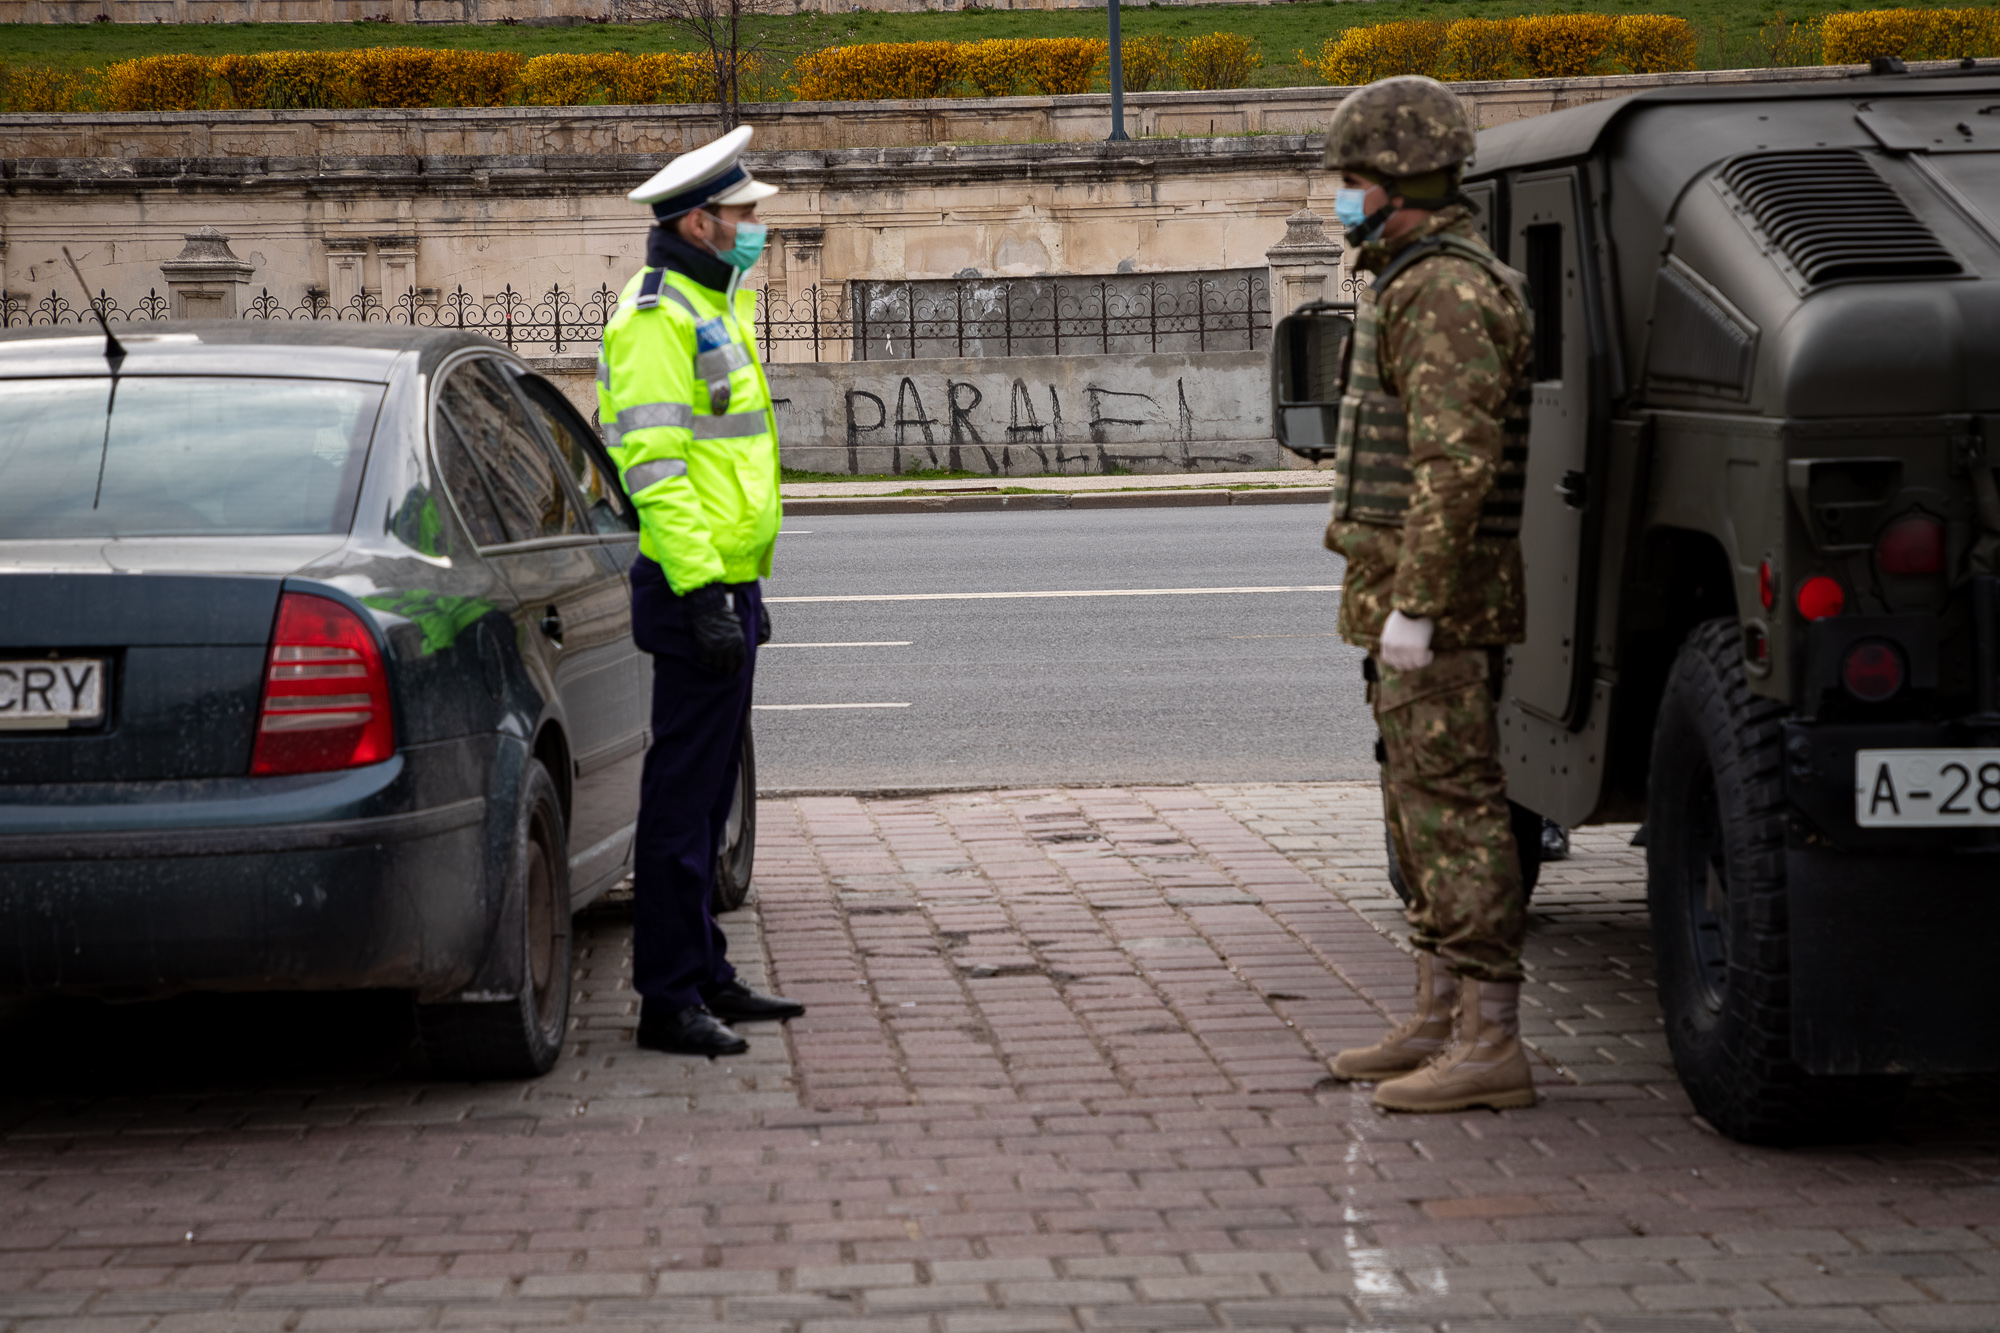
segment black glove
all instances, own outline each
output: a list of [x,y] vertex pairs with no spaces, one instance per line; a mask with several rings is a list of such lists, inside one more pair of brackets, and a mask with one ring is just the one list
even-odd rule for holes
[[759,614],[759,623],[756,641],[759,647],[770,642],[773,635],[772,623],[768,609],[760,603]]
[[747,653],[743,629],[732,608],[726,591],[718,584],[709,584],[687,593],[684,598],[689,614],[689,622],[697,657],[706,669],[718,677],[727,678],[740,674],[744,669]]

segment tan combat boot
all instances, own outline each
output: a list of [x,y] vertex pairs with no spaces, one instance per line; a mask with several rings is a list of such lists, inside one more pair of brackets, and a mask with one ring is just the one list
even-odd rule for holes
[[1446,1053],[1417,1071],[1378,1085],[1373,1098],[1376,1105],[1389,1110],[1417,1112],[1447,1112],[1479,1107],[1499,1109],[1534,1106],[1536,1099],[1532,1073],[1519,1038],[1518,1008],[1520,983],[1500,983],[1461,978],[1459,985],[1458,1040]]
[[1373,1046],[1342,1050],[1330,1064],[1334,1077],[1349,1081],[1376,1081],[1412,1071],[1449,1046],[1452,1030],[1452,1013],[1458,994],[1458,980],[1428,950],[1417,953],[1416,1012]]

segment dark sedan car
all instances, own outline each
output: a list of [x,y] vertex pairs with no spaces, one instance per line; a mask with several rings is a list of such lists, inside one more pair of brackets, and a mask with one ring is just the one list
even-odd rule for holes
[[[626,571],[637,554],[636,518],[593,431],[556,389],[490,340],[452,331],[327,324],[159,323],[125,334],[122,360],[107,361],[105,337],[71,327],[0,333],[0,995],[77,994],[136,999],[188,990],[397,989],[412,993],[433,1067],[471,1078],[543,1072],[560,1054],[569,1011],[571,912],[627,874],[649,718],[650,665],[630,637]],[[723,869],[725,898],[747,886],[750,802],[743,800]]]

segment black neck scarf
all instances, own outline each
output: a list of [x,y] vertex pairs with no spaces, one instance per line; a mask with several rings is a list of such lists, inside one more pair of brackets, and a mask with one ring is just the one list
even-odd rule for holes
[[726,292],[735,270],[711,253],[687,241],[676,232],[664,226],[656,225],[649,231],[645,263],[649,268],[663,268],[686,275],[703,287],[719,293]]

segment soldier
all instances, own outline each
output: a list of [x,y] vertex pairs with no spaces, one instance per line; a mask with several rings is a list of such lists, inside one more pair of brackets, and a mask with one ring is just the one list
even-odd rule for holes
[[1347,561],[1338,625],[1345,640],[1368,649],[1369,696],[1382,737],[1386,815],[1412,899],[1409,912],[1417,954],[1417,1013],[1373,1046],[1339,1052],[1331,1068],[1340,1079],[1378,1081],[1374,1102],[1391,1110],[1432,1111],[1532,1105],[1536,1095],[1517,1031],[1525,903],[1498,745],[1495,709],[1504,646],[1524,638],[1523,574],[1518,537],[1526,459],[1530,319],[1519,274],[1500,263],[1471,227],[1472,206],[1458,187],[1475,138],[1462,104],[1442,83],[1416,75],[1379,80],[1346,98],[1330,126],[1325,165],[1342,173],[1335,209],[1371,285],[1359,293],[1348,381],[1341,405],[1332,512],[1324,543]]
[[738,290],[742,274],[756,262],[766,237],[754,207],[778,190],[753,178],[740,159],[753,131],[744,127],[675,160],[629,196],[655,213],[643,271],[628,282],[604,331],[598,395],[607,444],[641,520],[641,555],[631,571],[633,636],[654,661],[652,744],[645,757],[635,855],[634,985],[643,999],[637,1044],[662,1051],[713,1056],[741,1053],[748,1044],[725,1023],[798,1017],[802,1004],[752,991],[737,980],[710,905],[717,850],[734,793],[758,646],[770,637],[757,579],[768,572],[780,519],[777,436],[770,395],[754,341],[754,292]]

